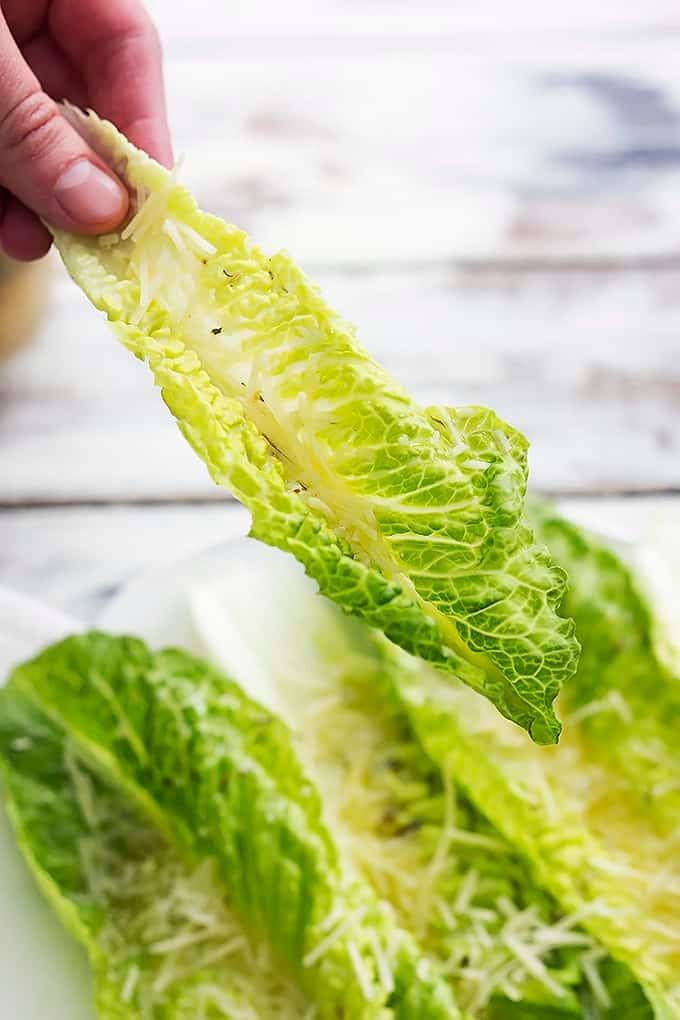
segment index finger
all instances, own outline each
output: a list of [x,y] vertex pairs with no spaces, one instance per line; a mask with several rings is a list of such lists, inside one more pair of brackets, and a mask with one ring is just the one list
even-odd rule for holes
[[110,120],[136,145],[167,166],[172,166],[173,158],[166,113],[160,40],[153,24],[139,0],[53,0],[49,13],[49,24],[52,35],[84,79],[90,104],[98,114]]

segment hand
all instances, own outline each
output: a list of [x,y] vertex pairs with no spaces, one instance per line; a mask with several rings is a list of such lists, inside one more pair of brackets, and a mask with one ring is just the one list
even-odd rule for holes
[[172,154],[165,112],[160,45],[154,28],[139,0],[3,0],[0,22],[0,244],[11,257],[26,260],[44,256],[50,245],[50,236],[40,218],[60,228],[84,234],[112,232],[126,216],[129,198],[123,185],[60,114],[55,100],[66,98],[80,106],[89,107],[113,122],[136,144],[165,165],[172,165]]

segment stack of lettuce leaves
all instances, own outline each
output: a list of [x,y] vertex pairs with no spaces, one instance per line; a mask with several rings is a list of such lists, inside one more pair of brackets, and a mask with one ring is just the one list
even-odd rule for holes
[[[649,611],[625,565],[603,545],[540,504],[532,508],[535,528],[570,572],[568,603],[584,647],[580,668],[560,697],[566,730],[557,748],[540,748],[464,685],[410,656],[318,595],[296,565],[271,551],[188,595],[203,659],[178,649],[152,652],[139,640],[96,633],[69,638],[17,669],[0,695],[0,752],[12,818],[21,847],[46,894],[91,955],[100,1016],[158,1020],[347,1017],[478,1018],[482,1020],[672,1020],[680,1015],[680,875],[678,714],[680,685],[655,654]],[[259,704],[245,692],[257,686]]]
[[[600,542],[537,502],[531,507],[535,528],[569,572],[568,610],[575,618],[583,649],[580,669],[562,693],[560,707],[567,723],[559,747],[540,749],[461,684],[451,685],[436,672],[336,613],[279,561],[277,572],[244,570],[193,596],[194,616],[206,652],[213,660],[227,663],[244,683],[253,676],[260,693],[291,726],[299,755],[321,792],[328,825],[340,846],[347,845],[359,871],[372,882],[452,983],[460,1004],[476,1016],[680,1017],[680,747],[677,738],[680,683],[655,654],[650,613],[626,565]],[[246,656],[242,675],[233,644],[249,631],[248,650],[263,659],[274,682],[269,694]],[[280,597],[267,603],[277,626],[266,640],[267,623],[252,621],[251,605],[265,602],[271,580]],[[316,659],[300,636],[302,620],[317,649]],[[233,634],[224,619],[235,621]]]
[[205,462],[214,481],[230,490],[252,513],[252,536],[297,556],[322,592],[409,652],[430,661],[487,697],[503,715],[525,728],[537,743],[555,743],[561,730],[552,705],[563,683],[574,673],[579,653],[572,622],[557,615],[565,576],[534,537],[524,510],[527,471],[525,438],[485,407],[422,408],[358,345],[353,329],[325,304],[318,290],[283,252],[266,258],[241,230],[199,210],[193,198],[172,174],[131,145],[111,124],[68,107],[64,113],[129,185],[134,214],[122,231],[95,239],[55,231],[55,242],[72,277],[110,321],[123,344],[148,364],[183,435]]

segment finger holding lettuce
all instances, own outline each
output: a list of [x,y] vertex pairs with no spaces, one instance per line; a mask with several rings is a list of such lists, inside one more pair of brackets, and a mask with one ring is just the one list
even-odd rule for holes
[[98,109],[147,152],[166,165],[173,163],[163,93],[160,45],[154,28],[139,0],[5,0],[0,15],[0,183],[3,188],[0,242],[8,255],[25,261],[43,256],[52,240],[41,220],[78,233],[95,235],[116,228],[124,220],[129,204],[128,191],[106,163],[61,116],[57,101],[65,99]]

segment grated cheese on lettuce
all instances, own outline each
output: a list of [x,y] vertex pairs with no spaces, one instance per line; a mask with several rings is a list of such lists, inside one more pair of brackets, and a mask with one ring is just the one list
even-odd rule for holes
[[21,846],[37,878],[73,932],[88,948],[97,981],[97,1004],[101,1016],[172,1020],[205,1014],[206,1020],[278,1016],[304,1018],[314,1006],[316,1020],[457,1020],[460,1016],[449,988],[435,971],[419,976],[422,955],[412,936],[397,925],[393,912],[358,875],[348,873],[322,820],[318,794],[300,769],[285,728],[261,706],[245,697],[237,686],[199,660],[174,649],[152,654],[140,641],[94,633],[63,640],[15,670],[8,685],[0,691],[0,760],[7,779],[11,812]]
[[[130,1020],[153,1020],[160,1016],[190,1016],[196,1020],[262,1020],[274,1016],[289,1020],[314,1017],[315,1008],[289,976],[265,939],[254,937],[232,907],[210,859],[193,865],[135,810],[126,797],[106,784],[81,760],[76,749],[54,729],[47,733],[41,732],[29,747],[15,751],[4,761],[15,825],[33,866],[62,913],[72,909],[79,919],[80,933],[93,961],[96,1003],[102,1018],[124,1016]],[[24,715],[23,726],[31,727],[30,715]]]
[[[396,695],[432,759],[453,772],[470,797],[505,837],[529,859],[538,882],[555,896],[565,911],[583,912],[582,926],[638,979],[660,1018],[680,1016],[680,829],[677,823],[680,791],[675,781],[680,765],[676,735],[680,711],[677,681],[657,659],[651,637],[649,614],[625,565],[600,543],[538,504],[533,511],[537,529],[570,570],[569,608],[575,617],[583,645],[582,661],[574,681],[563,691],[561,707],[568,725],[559,747],[537,751],[516,728],[506,725],[478,699],[470,698],[463,686],[442,685],[437,675],[404,658],[394,673]],[[599,956],[594,946],[584,969],[596,1002],[602,999],[601,981],[595,968]]]
[[[440,770],[427,758],[400,703],[396,678],[404,667],[373,634],[340,614],[318,596],[300,573],[275,554],[256,556],[252,553],[231,562],[223,577],[190,591],[190,603],[198,640],[204,651],[272,706],[289,725],[299,758],[321,793],[324,819],[347,865],[369,882],[394,907],[401,926],[413,932],[430,957],[447,977],[467,1015],[481,1018],[501,999],[565,1008],[567,1015],[580,1016],[580,997],[584,994],[605,1010],[598,952],[609,970],[612,964],[595,937],[584,930],[585,909],[563,910],[534,884],[512,845],[477,812],[449,770]],[[413,663],[414,679],[421,667]]]

